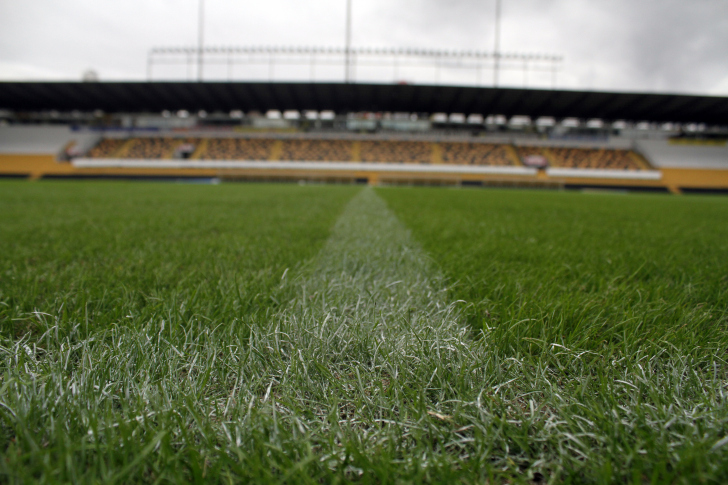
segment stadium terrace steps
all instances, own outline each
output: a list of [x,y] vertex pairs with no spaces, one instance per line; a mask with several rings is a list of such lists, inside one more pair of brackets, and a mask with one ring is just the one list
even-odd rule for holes
[[543,150],[543,154],[547,161],[549,165],[549,166],[556,167],[560,166],[559,161],[555,158],[553,154],[549,148],[544,148]]
[[644,170],[653,170],[653,168],[645,157],[641,154],[632,150],[627,153],[634,161],[638,165]]
[[433,142],[431,147],[432,151],[432,162],[430,163],[437,164],[443,164],[442,147],[439,143],[435,142]]
[[270,148],[270,152],[268,158],[269,161],[275,161],[280,160],[281,155],[283,150],[283,142],[280,140],[275,140]]
[[516,166],[523,166],[522,160],[518,155],[515,148],[511,145],[510,144],[506,145],[506,150],[508,154],[507,156],[511,159]]
[[354,162],[361,162],[361,142],[357,140],[356,140],[352,142],[351,153],[351,161]]
[[197,141],[194,152],[191,154],[190,159],[193,160],[197,160],[201,159],[203,155],[207,152],[207,148],[209,143],[209,138],[204,138]]

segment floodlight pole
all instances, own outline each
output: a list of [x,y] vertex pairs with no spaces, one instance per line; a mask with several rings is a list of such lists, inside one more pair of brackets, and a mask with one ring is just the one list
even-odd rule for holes
[[345,82],[350,84],[351,80],[350,66],[351,60],[350,61],[351,54],[351,25],[352,21],[351,16],[351,8],[352,0],[347,0],[346,22],[345,43]]
[[153,54],[153,50],[150,50],[148,54],[147,61],[147,81],[151,83],[152,77],[152,68],[153,62],[152,58]]
[[204,0],[199,0],[199,9],[198,42],[198,81],[202,83],[203,77],[203,59],[204,37]]
[[500,28],[501,6],[501,0],[496,0],[495,19],[495,35],[494,58],[494,86],[497,87],[499,79],[500,39]]

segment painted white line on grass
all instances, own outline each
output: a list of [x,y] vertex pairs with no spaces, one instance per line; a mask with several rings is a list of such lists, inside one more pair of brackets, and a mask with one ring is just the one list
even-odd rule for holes
[[[443,280],[431,266],[426,255],[412,239],[409,232],[370,187],[361,191],[349,204],[336,224],[329,239],[319,255],[316,269],[302,284],[302,297],[296,300],[296,308],[339,323],[375,328],[380,335],[396,335],[400,338],[415,339],[412,333],[420,333],[426,327],[442,336],[444,331],[449,337],[463,334],[466,330],[457,323],[457,313],[447,301]],[[302,301],[304,292],[310,301]]]
[[[273,340],[282,354],[291,356],[301,371],[309,373],[313,365],[322,367],[315,374],[328,376],[314,386],[320,391],[306,393],[306,399],[296,403],[298,407],[313,406],[319,415],[327,413],[326,389],[336,385],[332,380],[355,378],[356,388],[343,392],[339,398],[342,406],[354,406],[347,416],[351,421],[370,426],[380,419],[396,420],[395,400],[385,394],[385,389],[413,388],[418,392],[444,393],[447,386],[442,380],[444,375],[456,374],[479,360],[477,354],[481,346],[473,341],[469,328],[459,322],[458,303],[448,301],[443,279],[431,266],[426,255],[412,239],[409,232],[371,188],[365,188],[350,202],[333,228],[332,233],[313,266],[306,275],[291,279],[293,298],[278,319],[271,319],[270,324],[252,329],[251,346],[257,348],[271,347]],[[273,397],[284,401],[292,397],[286,390]]]

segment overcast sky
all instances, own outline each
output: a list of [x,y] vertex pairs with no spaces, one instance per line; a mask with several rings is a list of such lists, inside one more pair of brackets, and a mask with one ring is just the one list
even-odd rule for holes
[[[728,0],[502,0],[502,52],[561,54],[565,59],[556,80],[559,88],[728,94]],[[146,55],[151,46],[196,46],[199,0],[0,0],[0,80],[79,80],[86,69],[96,70],[101,80],[142,80],[146,78]],[[453,50],[459,49],[492,51],[494,47],[494,22],[495,0],[353,0],[353,45],[361,47],[412,47]],[[205,45],[272,45],[341,46],[344,42],[346,0],[205,0]],[[402,80],[419,83],[474,84],[477,80],[471,71],[448,69],[434,77],[433,69],[368,70],[360,68],[356,79],[387,82]],[[522,71],[503,72],[503,84],[515,86],[550,87],[551,76],[532,72],[526,80]],[[184,79],[188,73],[184,66],[160,67],[154,73],[154,78]],[[269,75],[258,68],[239,66],[233,72],[233,80],[259,79]],[[278,68],[274,79],[309,80],[310,70]],[[210,79],[225,79],[227,72],[211,67],[206,70]],[[339,75],[318,70],[317,80]],[[492,80],[492,74],[484,73],[480,81],[484,85]]]

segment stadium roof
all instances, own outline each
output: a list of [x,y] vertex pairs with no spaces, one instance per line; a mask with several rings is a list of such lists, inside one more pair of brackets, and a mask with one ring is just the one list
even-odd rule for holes
[[728,97],[688,95],[499,88],[420,85],[315,83],[252,82],[0,82],[0,108],[15,111],[85,111],[102,110],[106,112],[160,112],[164,110],[248,111],[287,110],[332,110],[338,112],[380,111],[387,112],[445,113],[523,115],[535,118],[543,116],[566,118],[668,122],[695,122],[716,125],[728,125]]

